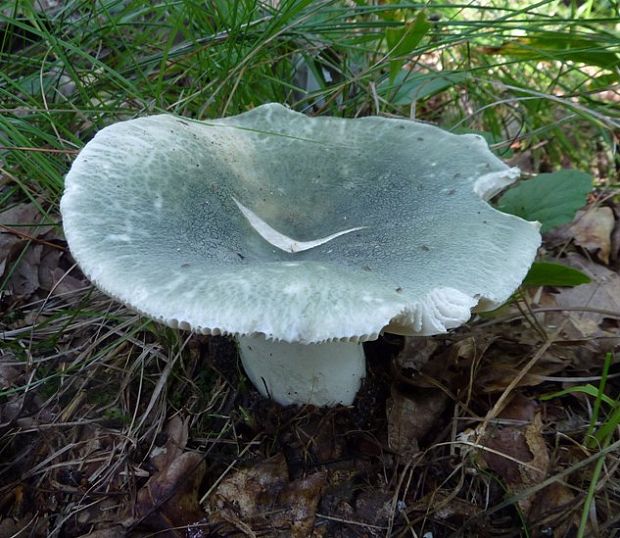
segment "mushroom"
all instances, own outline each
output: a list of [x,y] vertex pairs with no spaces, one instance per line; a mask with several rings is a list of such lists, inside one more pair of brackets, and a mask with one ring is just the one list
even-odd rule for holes
[[276,104],[267,104],[238,116],[202,122],[165,114],[116,123],[100,131],[83,149],[68,172],[61,208],[68,246],[86,275],[108,295],[164,324],[205,334],[235,335],[244,368],[259,392],[283,404],[350,405],[366,372],[362,342],[376,339],[383,331],[408,335],[434,335],[465,324],[474,308],[490,309],[504,302],[522,281],[541,243],[537,224],[498,212],[485,201],[518,177],[519,171],[500,162],[478,135],[455,135],[425,123],[378,117],[355,119],[308,117]]

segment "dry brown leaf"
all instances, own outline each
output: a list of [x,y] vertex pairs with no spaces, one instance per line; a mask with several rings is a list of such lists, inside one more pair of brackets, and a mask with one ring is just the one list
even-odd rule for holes
[[124,538],[126,535],[126,530],[122,525],[117,525],[106,529],[103,529],[92,531],[78,537],[79,538]]
[[0,357],[0,389],[8,389],[17,385],[21,378],[23,378],[25,373],[25,369],[23,365],[19,364],[14,354],[10,352],[8,352]]
[[38,275],[41,286],[44,290],[49,291],[53,290],[58,281],[54,277],[54,271],[58,266],[63,253],[60,249],[47,249],[42,255],[38,271]]
[[[78,299],[76,298],[67,299],[66,295],[76,291],[82,289],[88,285],[88,281],[83,278],[76,278],[66,273],[66,271],[59,267],[55,267],[51,273],[51,286],[50,290],[54,296],[64,296],[65,301],[72,302]],[[43,285],[42,288],[47,289]]]
[[419,512],[432,514],[439,519],[447,520],[454,518],[464,519],[472,517],[481,512],[482,508],[454,495],[454,492],[450,492],[443,490],[436,490],[426,495],[418,501],[408,508],[410,512]]
[[189,432],[188,420],[183,420],[177,415],[169,420],[163,433],[165,436],[165,443],[161,446],[154,447],[150,454],[151,462],[158,471],[163,471],[175,460],[182,455],[187,443]]
[[[67,295],[86,286],[86,279],[67,274],[74,263],[62,245],[62,237],[57,234],[55,228],[49,225],[41,225],[42,216],[33,204],[21,204],[0,213],[0,276],[7,278],[7,289],[15,299],[27,299],[40,290],[47,293],[51,292],[54,296]],[[64,299],[69,302],[73,300],[70,295]]]
[[422,384],[422,386],[437,387],[436,383],[431,383],[430,380],[435,380],[456,391],[468,390],[468,386],[478,378],[486,369],[480,369],[480,364],[487,359],[489,352],[498,340],[498,336],[489,332],[462,338],[452,343],[440,353],[434,355],[425,365],[422,371],[424,376],[416,377],[416,384]]
[[12,272],[8,282],[8,288],[13,296],[18,297],[28,297],[34,293],[40,286],[38,275],[38,270],[43,249],[42,245],[30,245],[21,255],[17,264]]
[[353,516],[353,520],[379,526],[385,526],[389,520],[393,512],[393,494],[380,488],[374,489],[369,488],[357,494],[355,498]]
[[304,420],[297,421],[282,436],[283,442],[289,446],[288,460],[294,466],[294,462],[313,461],[319,463],[333,461],[341,458],[344,450],[344,440],[340,438],[334,438],[333,431],[337,428],[338,410],[324,414],[320,412],[304,415]]
[[[592,262],[577,254],[569,254],[562,262],[585,273],[592,279],[591,283],[569,288],[562,288],[556,295],[556,300],[560,306],[575,308],[582,307],[613,311],[620,314],[620,276],[616,273],[599,264]],[[605,316],[601,313],[591,312],[577,313],[578,316],[591,319],[597,323],[601,322]]]
[[199,488],[206,471],[206,465],[202,455],[194,452],[184,452],[188,438],[188,421],[176,415],[168,423],[164,432],[165,442],[162,447],[156,447],[151,454],[151,462],[157,471],[138,492],[133,520],[142,520],[143,525],[161,532],[165,531],[170,536],[185,536],[184,529],[203,518],[205,514],[199,503]]
[[426,337],[410,337],[405,337],[403,348],[396,358],[396,364],[403,369],[407,369],[420,370],[428,361],[433,354],[437,349],[439,344],[436,340]]
[[205,515],[199,504],[199,488],[206,470],[206,465],[202,455],[194,452],[185,452],[176,458],[163,469],[152,476],[138,493],[135,509],[135,520],[141,520],[142,525],[161,531],[168,531],[170,536],[185,536],[185,528],[202,519]]
[[391,397],[388,403],[388,443],[391,449],[400,454],[411,454],[419,450],[418,441],[432,429],[438,419],[445,409],[448,402],[448,398],[445,393],[438,389],[412,388],[405,394],[393,386],[391,392]]
[[255,517],[272,504],[278,494],[288,482],[288,472],[285,458],[281,453],[252,467],[241,469],[224,479],[219,485],[209,500],[209,507],[216,517],[219,512],[232,510],[242,519],[247,520]]
[[[517,360],[513,357],[507,356],[497,356],[485,363],[485,368],[480,372],[475,380],[476,388],[485,393],[503,392],[513,381],[517,375],[521,372],[521,368],[525,360]],[[553,376],[566,369],[570,362],[568,358],[562,356],[559,350],[553,349],[547,352],[520,380],[517,387],[535,386],[544,382],[548,376]],[[529,357],[524,353],[523,358],[527,359]]]
[[579,523],[579,505],[573,492],[566,486],[558,482],[554,482],[540,491],[535,498],[528,516],[528,520],[533,528],[539,530],[541,536],[544,531],[547,536],[562,537],[574,535]]
[[210,514],[210,523],[226,523],[231,526],[230,532],[240,532],[247,536],[269,535],[268,536],[303,538],[312,535],[317,506],[326,483],[326,473],[319,472],[290,482],[285,458],[281,453],[270,459],[237,471],[223,480],[207,501],[207,509]]
[[83,288],[87,285],[87,281],[84,279],[77,278],[69,274],[59,266],[61,259],[65,254],[62,250],[53,248],[46,247],[43,251],[38,269],[38,278],[42,289],[48,292],[51,292],[53,296],[65,295]]
[[[592,279],[591,283],[582,285],[572,288],[562,288],[554,296],[555,301],[559,307],[571,309],[566,314],[575,328],[579,331],[583,338],[610,337],[617,336],[617,330],[618,320],[609,315],[606,311],[620,317],[620,276],[616,273],[601,265],[588,260],[576,254],[571,254],[564,260],[567,264],[587,274]],[[609,319],[614,325],[614,330],[603,329],[601,325],[605,319]],[[608,346],[612,346],[619,341],[613,338],[606,342]]]
[[1,228],[0,229],[0,275],[4,274],[9,262],[14,256],[19,247],[17,246],[22,244],[22,239],[18,236],[12,233],[8,233]]
[[33,514],[28,514],[19,518],[7,518],[0,520],[0,538],[17,538],[22,536],[36,538],[43,538],[49,536],[49,523],[47,517],[43,517]]
[[[546,477],[549,467],[549,453],[542,434],[542,421],[538,407],[534,402],[518,394],[504,410],[499,418],[505,420],[526,422],[522,425],[499,425],[495,427],[488,426],[479,443],[488,449],[481,450],[479,454],[484,465],[501,477],[511,493],[517,493],[537,484]],[[531,507],[532,499],[524,498],[518,502],[522,510],[527,513]]]
[[4,260],[8,253],[7,249],[18,242],[25,242],[32,238],[36,238],[50,231],[52,227],[48,225],[39,225],[43,219],[41,214],[35,205],[31,203],[17,205],[0,213],[0,261]]
[[612,209],[608,207],[593,207],[578,212],[569,231],[573,236],[576,244],[590,251],[595,251],[598,258],[608,265],[611,248],[611,235],[615,225],[615,218]]
[[291,538],[305,538],[311,535],[314,525],[316,512],[320,497],[326,482],[326,472],[318,472],[301,479],[296,480],[288,484],[278,497],[278,504],[283,508],[274,519],[274,525],[280,528],[289,528]]
[[[8,277],[7,289],[17,298],[27,298],[37,291],[41,285],[40,276],[40,267],[42,259],[50,251],[58,251],[56,262],[63,253],[62,249],[53,247],[49,240],[57,239],[51,233],[52,227],[48,225],[40,225],[42,217],[34,204],[21,204],[0,213],[0,276]],[[50,238],[45,238],[45,234],[51,234]],[[36,242],[41,238],[41,242]]]

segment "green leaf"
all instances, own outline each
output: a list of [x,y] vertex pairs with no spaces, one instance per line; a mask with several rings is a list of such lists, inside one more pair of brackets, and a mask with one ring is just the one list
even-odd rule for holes
[[524,280],[522,285],[527,286],[565,286],[570,287],[591,282],[590,277],[578,270],[561,264],[546,262],[535,262],[530,269]]
[[541,232],[546,232],[562,224],[570,222],[573,218],[577,210],[585,204],[587,195],[592,189],[592,178],[588,173],[569,169],[549,174],[542,174],[532,179],[520,183],[506,192],[498,201],[497,208],[501,211],[522,217],[527,220],[538,220],[542,225]]
[[540,35],[525,37],[509,41],[498,47],[488,47],[484,49],[486,53],[503,55],[530,60],[572,61],[589,65],[595,65],[607,69],[614,70],[620,60],[616,52],[607,48],[606,43],[590,36],[578,35],[567,32],[547,32]]
[[592,92],[602,91],[614,88],[614,86],[620,79],[620,75],[613,73],[607,73],[590,79],[587,84],[588,90]]
[[614,409],[618,407],[618,402],[601,393],[598,388],[590,384],[587,385],[575,386],[556,392],[544,395],[539,398],[543,401],[565,396],[570,394],[581,393],[597,398],[599,398],[608,405]]
[[399,72],[411,53],[429,31],[431,27],[427,20],[425,11],[419,12],[414,21],[397,28],[388,28],[386,31],[386,37],[387,45],[390,50],[390,81],[394,81]]
[[396,105],[408,105],[417,100],[424,99],[454,86],[471,78],[471,73],[457,71],[451,72],[425,73],[413,73],[407,70],[401,70],[389,84],[380,85],[379,92],[386,95],[395,89],[395,94],[391,97],[391,101]]

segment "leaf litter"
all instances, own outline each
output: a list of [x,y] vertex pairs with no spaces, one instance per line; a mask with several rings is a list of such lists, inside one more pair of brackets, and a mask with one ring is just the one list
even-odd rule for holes
[[[620,282],[618,278],[618,208],[609,202],[588,208],[571,222],[546,234],[546,257],[586,273],[593,281],[577,287],[534,287],[523,290],[512,303],[450,334],[429,338],[386,337],[367,345],[369,374],[353,408],[282,408],[259,397],[239,372],[234,347],[224,337],[187,336],[144,320],[91,288],[72,262],[53,215],[43,216],[35,204],[21,204],[0,213],[0,270],[5,284],[1,303],[3,342],[0,352],[0,538],[25,531],[31,536],[291,536],[295,537],[412,536],[494,536],[528,532],[533,536],[570,536],[576,532],[593,467],[582,463],[594,454],[584,443],[595,404],[591,396],[570,388],[589,383],[598,387],[604,353],[617,349],[620,318]],[[588,521],[588,536],[607,536],[620,524],[617,453],[607,455],[606,472]],[[620,371],[614,361],[604,387],[606,397],[617,399]],[[541,399],[563,389],[563,396]]]
[[[58,225],[45,224],[50,218],[45,218],[33,203],[16,205],[0,213],[0,276],[4,284],[2,294],[2,302],[13,307],[17,303],[33,299],[41,299],[50,295],[55,296],[67,295],[88,285],[87,281],[74,266],[64,240],[60,234]],[[59,222],[57,215],[53,220]]]
[[573,224],[570,228],[570,232],[576,245],[580,246],[595,254],[600,261],[607,265],[609,261],[611,250],[612,235],[615,225],[615,218],[612,208],[605,206],[600,207],[593,207],[585,211],[579,211],[576,216]]

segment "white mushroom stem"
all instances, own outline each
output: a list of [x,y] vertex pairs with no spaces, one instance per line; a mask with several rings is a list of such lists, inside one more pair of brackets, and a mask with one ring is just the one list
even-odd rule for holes
[[362,345],[358,343],[340,342],[313,344],[290,343],[269,341],[261,336],[244,336],[238,338],[240,356],[246,373],[260,393],[283,405],[298,404],[310,404],[318,406],[334,405],[338,404],[351,405],[365,375],[365,358]]

